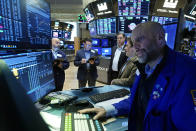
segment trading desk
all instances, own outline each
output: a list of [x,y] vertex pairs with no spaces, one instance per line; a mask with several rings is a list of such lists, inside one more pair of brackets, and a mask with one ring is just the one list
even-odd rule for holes
[[[92,91],[90,92],[83,92],[80,90],[79,89],[67,91],[63,91],[63,93],[75,96],[78,96],[78,98],[77,100],[87,99],[88,100],[94,105],[94,103],[90,100],[89,96],[94,94],[107,92],[119,89],[125,88],[129,90],[129,88],[127,87],[118,86],[114,85],[105,85],[107,86],[99,87],[94,87]],[[116,120],[112,122],[105,125],[106,129],[109,131],[124,131],[128,129],[128,118],[124,117],[120,117],[122,118],[115,118]],[[58,116],[60,119],[61,114],[64,109],[63,107],[61,108],[49,108],[42,111],[45,112]],[[55,130],[59,130],[60,126],[60,122],[55,128],[57,129]],[[59,120],[51,120],[55,123],[61,121]],[[46,123],[50,124],[49,125],[49,127],[55,127],[46,121]],[[59,124],[59,128],[57,127]],[[49,119],[48,117],[47,119]]]

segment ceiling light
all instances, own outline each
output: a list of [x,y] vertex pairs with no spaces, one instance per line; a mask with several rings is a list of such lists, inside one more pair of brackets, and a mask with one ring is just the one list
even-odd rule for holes
[[188,17],[187,18],[195,20],[195,18],[191,16],[185,15],[184,16],[184,17]]
[[179,0],[165,0],[163,7],[168,8],[176,8],[178,1]]

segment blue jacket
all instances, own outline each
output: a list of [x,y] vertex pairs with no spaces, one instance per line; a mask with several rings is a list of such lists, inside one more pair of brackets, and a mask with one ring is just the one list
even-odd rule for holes
[[[79,66],[77,74],[77,79],[80,80],[86,80],[86,77],[84,76],[87,76],[87,65],[85,64],[81,64],[81,60],[84,59],[86,59],[85,53],[84,49],[81,49],[77,51],[76,56],[74,61],[74,65],[77,66]],[[90,58],[91,57],[97,56],[97,59],[95,59],[95,64],[91,65],[90,66],[90,70],[89,70],[92,77],[92,78],[96,80],[97,76],[98,77],[97,73],[97,69],[96,66],[98,66],[100,62],[100,60],[99,60],[97,51],[93,50],[91,50],[90,54]]]
[[[196,90],[196,61],[189,57],[173,51],[169,49],[166,60],[166,64],[161,71],[157,79],[153,88],[152,92],[147,108],[144,120],[143,127],[144,131],[173,131],[177,130],[184,131],[196,131],[196,104],[194,104],[194,100],[195,96],[190,93]],[[129,114],[129,130],[134,130],[135,128],[134,122],[136,118],[134,116],[134,108],[135,104],[134,100],[137,88],[140,81],[141,75],[136,76],[134,84],[132,88],[131,95],[129,98],[114,105],[117,110],[119,115]],[[159,97],[154,97],[157,93]]]

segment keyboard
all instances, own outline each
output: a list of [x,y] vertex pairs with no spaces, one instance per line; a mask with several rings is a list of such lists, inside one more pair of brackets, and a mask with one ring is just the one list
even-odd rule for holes
[[63,112],[61,118],[61,129],[59,130],[64,131],[104,131],[102,124],[97,120],[93,120],[92,117],[91,117],[87,114],[82,114],[74,112],[70,113],[67,113]]
[[104,93],[101,93],[90,96],[88,97],[95,103],[96,103],[112,99],[117,98],[123,97],[130,94],[130,93],[131,92],[126,89],[119,89],[117,90],[116,90]]

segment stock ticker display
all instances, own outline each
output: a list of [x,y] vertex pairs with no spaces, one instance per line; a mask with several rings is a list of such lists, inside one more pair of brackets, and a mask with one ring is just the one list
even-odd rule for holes
[[46,49],[50,48],[50,40],[51,36],[50,25],[50,7],[48,3],[43,0],[36,1],[34,0],[0,0],[0,49],[5,49],[9,48],[14,49]]

